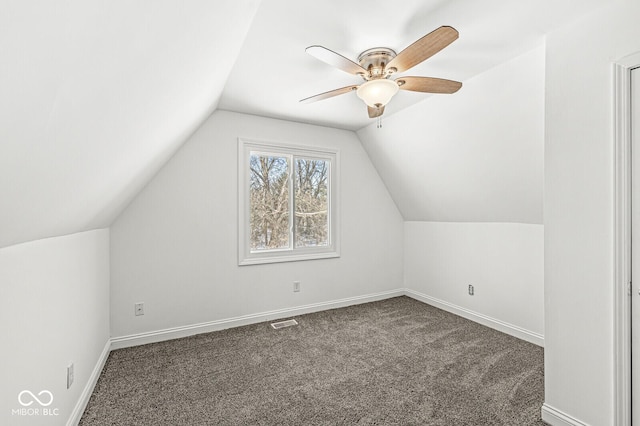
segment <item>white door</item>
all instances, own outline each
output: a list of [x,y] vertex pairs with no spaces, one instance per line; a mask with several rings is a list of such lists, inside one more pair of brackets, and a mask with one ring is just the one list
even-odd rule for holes
[[640,67],[631,71],[631,75],[632,145],[632,273],[632,376],[632,426],[640,426]]

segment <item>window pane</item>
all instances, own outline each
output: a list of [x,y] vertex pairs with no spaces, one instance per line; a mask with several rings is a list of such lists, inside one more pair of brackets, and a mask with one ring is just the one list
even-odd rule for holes
[[290,221],[289,216],[289,192],[288,175],[289,166],[287,157],[258,154],[251,153],[250,158],[250,239],[251,251],[289,248]]
[[295,210],[295,247],[329,246],[328,207],[328,181],[330,162],[324,160],[295,158],[295,177],[294,186],[295,196],[294,200]]

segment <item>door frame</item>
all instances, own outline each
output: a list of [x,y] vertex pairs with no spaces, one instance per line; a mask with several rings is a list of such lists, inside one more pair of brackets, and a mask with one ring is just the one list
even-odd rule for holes
[[631,177],[631,70],[640,66],[640,52],[622,58],[613,64],[613,135],[614,145],[613,155],[614,163],[613,190],[614,198],[613,220],[614,232],[613,250],[614,318],[614,424],[618,426],[631,426],[631,296]]

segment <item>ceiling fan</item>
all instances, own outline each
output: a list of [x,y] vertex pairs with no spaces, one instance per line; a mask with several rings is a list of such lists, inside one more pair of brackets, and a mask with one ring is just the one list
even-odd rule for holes
[[360,85],[352,85],[322,93],[303,99],[299,102],[308,103],[317,101],[354,91],[366,103],[370,119],[379,117],[383,114],[385,106],[400,89],[419,92],[448,94],[455,93],[462,86],[461,82],[437,78],[411,76],[399,77],[394,80],[390,79],[391,75],[405,71],[429,58],[446,47],[458,38],[459,34],[457,30],[449,26],[442,26],[419,39],[398,54],[390,48],[380,47],[366,50],[359,55],[357,63],[331,50],[319,45],[314,45],[307,48],[306,52],[320,60],[344,71],[361,77],[365,82]]

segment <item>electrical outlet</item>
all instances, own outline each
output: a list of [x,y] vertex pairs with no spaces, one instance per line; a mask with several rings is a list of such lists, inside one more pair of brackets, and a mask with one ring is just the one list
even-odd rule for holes
[[135,316],[139,316],[144,315],[144,303],[142,302],[138,302],[140,303],[135,303],[134,307],[135,309]]
[[67,389],[69,389],[73,383],[74,379],[74,365],[72,362],[67,368]]
[[300,292],[300,282],[298,281],[294,281],[293,284],[293,291],[296,292]]
[[473,285],[469,285],[468,288],[468,294],[470,295],[474,295],[474,287]]

